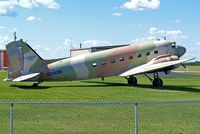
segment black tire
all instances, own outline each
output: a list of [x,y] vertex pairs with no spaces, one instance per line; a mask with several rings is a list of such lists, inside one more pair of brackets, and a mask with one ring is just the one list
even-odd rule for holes
[[156,87],[162,87],[163,86],[163,82],[162,79],[158,78],[155,78],[153,81],[153,86]]
[[137,85],[137,78],[132,76],[128,78],[128,84],[131,85]]
[[35,82],[32,86],[32,87],[37,88],[40,86],[36,83]]

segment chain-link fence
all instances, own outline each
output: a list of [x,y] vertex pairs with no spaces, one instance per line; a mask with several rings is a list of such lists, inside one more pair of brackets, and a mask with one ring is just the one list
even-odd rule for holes
[[198,100],[193,100],[189,101],[181,101],[161,102],[139,102],[138,105],[138,129],[139,133],[143,133],[164,134],[175,134],[173,133],[180,134],[193,134],[200,133],[200,101]]
[[0,124],[0,133],[7,134],[7,133],[22,134],[82,134],[86,134],[90,133],[95,134],[100,134],[105,133],[109,134],[114,133],[114,134],[119,133],[134,133],[135,129],[134,128],[134,104],[127,102],[54,102],[56,103],[50,102],[41,102],[19,103],[2,103],[0,112],[0,116],[2,120]]
[[15,103],[7,102],[0,102],[0,134],[61,134],[99,134],[97,133],[106,134],[113,134],[152,133],[200,133],[200,101],[195,100],[193,101],[184,101],[162,102],[13,102]]

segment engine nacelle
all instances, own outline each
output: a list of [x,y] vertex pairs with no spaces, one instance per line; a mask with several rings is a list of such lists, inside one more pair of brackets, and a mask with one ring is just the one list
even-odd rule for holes
[[154,60],[154,64],[159,63],[167,62],[172,61],[179,60],[178,56],[173,55],[169,56],[171,55],[165,55],[167,56],[162,56],[158,57],[155,59]]
[[[163,55],[165,56],[160,56],[156,58],[153,60],[153,64],[163,63],[166,62],[179,60],[178,56],[172,55]],[[175,69],[179,67],[181,65],[174,65],[167,67],[162,69],[162,70],[158,70],[162,72],[163,71],[167,74],[171,72],[170,71]]]

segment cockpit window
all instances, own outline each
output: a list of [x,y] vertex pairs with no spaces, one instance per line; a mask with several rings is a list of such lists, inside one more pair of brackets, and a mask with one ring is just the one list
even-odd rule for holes
[[176,43],[173,43],[171,44],[173,48],[176,48]]

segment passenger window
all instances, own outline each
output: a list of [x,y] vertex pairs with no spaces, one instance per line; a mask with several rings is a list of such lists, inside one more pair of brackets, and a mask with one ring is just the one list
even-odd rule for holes
[[93,67],[97,67],[97,63],[93,63],[92,66]]
[[137,58],[138,56],[138,58],[143,56],[141,55],[143,54],[138,54]]
[[150,54],[150,52],[148,52],[147,51],[146,56],[149,56]]
[[155,49],[154,54],[158,54],[158,50],[156,50]]
[[102,60],[101,65],[106,65],[106,63],[107,62],[103,61]]
[[115,63],[115,59],[113,59],[112,58],[111,63]]
[[124,57],[122,57],[121,56],[120,61],[124,61]]
[[128,58],[129,60],[133,59],[133,56],[129,56]]

